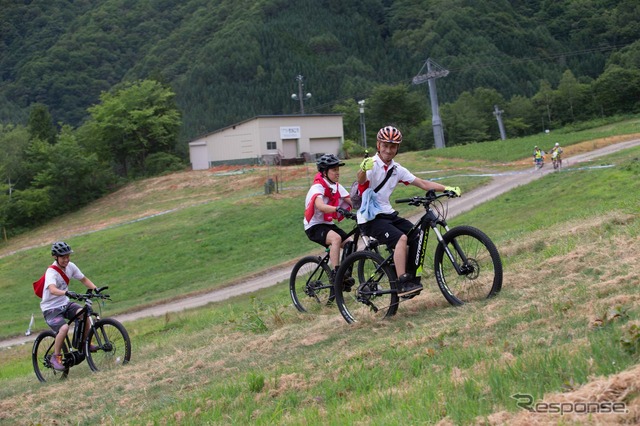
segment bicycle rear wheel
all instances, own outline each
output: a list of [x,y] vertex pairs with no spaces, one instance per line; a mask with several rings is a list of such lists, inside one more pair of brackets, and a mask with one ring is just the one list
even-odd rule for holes
[[452,262],[446,253],[443,244],[438,244],[434,257],[435,276],[440,290],[449,303],[457,306],[477,300],[483,300],[497,295],[502,287],[503,272],[501,259],[497,249],[488,236],[478,229],[470,226],[459,226],[448,231],[443,237],[443,241],[462,270],[461,275],[457,272]]
[[358,251],[347,257],[342,263],[336,274],[335,287],[336,303],[344,319],[349,323],[360,321],[371,321],[380,320],[392,316],[396,313],[398,305],[398,296],[395,288],[396,276],[394,269],[377,253],[370,251]]
[[[89,366],[92,371],[106,371],[119,368],[130,361],[131,353],[131,343],[128,333],[122,324],[116,320],[111,318],[105,318],[96,322],[94,327],[89,330],[88,337],[85,347],[86,358]],[[89,344],[99,346],[97,351],[93,353],[89,351]]]
[[[35,374],[40,382],[54,381],[64,379],[68,376],[69,367],[67,367],[62,371],[55,370],[51,364],[51,357],[53,356],[55,339],[56,334],[51,330],[47,330],[38,335],[34,343],[32,350],[32,362]],[[62,350],[63,356],[68,353],[67,344],[63,344]]]
[[289,284],[291,297],[294,305],[298,311],[302,312],[317,313],[321,312],[334,297],[333,292],[333,284],[330,280],[330,276],[331,270],[328,264],[321,258],[317,256],[308,256],[299,260],[294,267],[291,274]]

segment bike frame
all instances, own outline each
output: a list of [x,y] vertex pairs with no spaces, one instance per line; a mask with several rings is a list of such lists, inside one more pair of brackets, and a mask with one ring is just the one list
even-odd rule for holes
[[[84,353],[84,345],[81,344],[86,340],[85,332],[85,326],[87,319],[90,323],[90,329],[94,329],[94,336],[99,339],[98,333],[95,332],[95,321],[100,320],[98,313],[94,312],[92,306],[92,299],[85,299],[84,302],[85,303],[80,312],[67,322],[70,326],[72,322],[76,322],[74,329],[72,343],[70,348],[77,349],[80,353]],[[66,340],[69,344],[69,338],[67,334]]]
[[[87,336],[85,334],[85,327],[86,321],[90,322],[89,330],[93,330],[93,335],[96,340],[95,344],[101,348],[105,347],[104,342],[109,340],[104,336],[100,336],[95,327],[95,323],[100,319],[99,313],[93,311],[92,307],[93,303],[90,298],[83,299],[84,305],[80,311],[75,316],[66,322],[69,326],[75,321],[73,335],[71,339],[68,333],[65,337],[65,343],[68,348],[68,354],[71,361],[67,361],[66,357],[62,360],[65,362],[72,362],[69,367],[77,365],[84,361],[86,345],[83,344]],[[79,358],[74,355],[74,349],[80,356]]]
[[[365,248],[369,248],[373,246],[371,242],[367,237],[361,235],[360,230],[357,223],[352,230],[347,233],[347,239],[352,236],[354,236],[354,247],[352,252],[358,251],[358,241],[362,237],[365,242]],[[310,281],[323,266],[324,264],[328,264],[330,256],[330,249],[328,246],[325,250],[325,254],[318,264],[309,278]],[[329,285],[325,287],[319,287],[319,289],[326,288],[330,288],[333,286]],[[344,257],[345,253],[343,253],[343,261],[345,256]]]
[[[423,268],[429,234],[429,228],[433,231],[439,244],[443,244],[443,235],[438,227],[441,226],[445,231],[449,231],[450,229],[446,221],[438,216],[431,208],[430,205],[425,206],[426,212],[417,222],[411,230],[407,234],[409,241],[415,233],[420,233],[418,240],[419,244],[414,261],[414,265],[416,268],[416,275],[422,272]],[[445,252],[452,263],[457,273],[461,275],[464,272],[458,263],[448,247],[444,245]],[[455,239],[452,244],[462,260],[466,263],[467,259],[464,253],[461,249]]]
[[[423,205],[425,209],[425,213],[414,225],[407,233],[408,241],[411,241],[419,233],[417,240],[419,245],[414,258],[414,264],[417,276],[421,275],[423,268],[429,234],[429,229],[433,230],[439,243],[443,244],[444,250],[458,274],[462,275],[470,272],[461,267],[452,253],[448,246],[443,243],[443,235],[438,226],[441,226],[445,231],[449,231],[450,229],[444,218],[440,218],[431,208],[431,204],[439,198],[449,196],[446,194],[436,195],[434,191],[430,191],[426,194],[430,197],[425,204],[417,197],[396,200],[396,203],[402,203],[406,202],[412,205]],[[455,250],[465,265],[468,259],[466,255],[455,240],[452,243]],[[398,293],[398,289],[391,289],[389,290],[379,290],[371,292],[361,292],[366,295]],[[383,264],[393,264],[393,250],[382,264],[376,268],[375,274],[379,273]],[[411,259],[407,259],[408,264]]]

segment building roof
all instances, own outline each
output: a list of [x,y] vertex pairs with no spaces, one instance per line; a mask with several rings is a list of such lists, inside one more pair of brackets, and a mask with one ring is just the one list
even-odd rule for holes
[[329,114],[291,114],[269,115],[258,115],[253,117],[227,126],[201,135],[193,139],[190,143],[198,140],[213,134],[221,132],[228,129],[237,127],[237,126],[257,119],[264,118],[276,118],[303,117],[316,117],[339,116],[343,116],[343,113],[331,113]]

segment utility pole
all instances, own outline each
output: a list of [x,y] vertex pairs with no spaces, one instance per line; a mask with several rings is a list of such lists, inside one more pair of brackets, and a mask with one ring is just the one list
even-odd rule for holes
[[299,75],[295,78],[298,82],[298,94],[292,94],[291,97],[294,100],[299,100],[300,108],[300,114],[303,115],[305,114],[304,109],[304,101],[310,99],[312,95],[309,93],[303,96],[303,82],[302,82],[304,77],[301,75]]
[[[445,144],[441,118],[440,119],[435,80],[438,78],[446,77],[448,75],[449,71],[438,64],[430,58],[428,58],[418,74],[413,78],[412,83],[416,85],[428,82],[432,114],[432,122],[435,144],[435,148],[444,148]],[[423,73],[426,66],[427,72]]]
[[506,140],[506,135],[504,125],[502,119],[502,115],[504,112],[504,110],[500,110],[497,105],[494,105],[494,111],[493,113],[496,117],[498,123],[501,139],[502,140]]
[[362,101],[358,101],[360,116],[360,124],[362,136],[362,144],[365,149],[367,148],[366,135],[366,129],[364,113],[366,111],[364,110],[365,100],[360,100]]

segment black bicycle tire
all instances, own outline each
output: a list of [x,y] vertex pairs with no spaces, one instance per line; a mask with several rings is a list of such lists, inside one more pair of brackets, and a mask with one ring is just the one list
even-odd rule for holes
[[[294,305],[299,312],[306,313],[317,310],[311,307],[322,309],[332,298],[333,289],[329,280],[331,270],[328,264],[319,256],[306,256],[299,260],[294,266],[291,273],[289,283],[290,296]],[[322,272],[318,278],[321,284],[322,290],[326,290],[327,295],[325,296],[314,298],[315,292],[313,288],[307,289],[308,278],[303,280],[299,275],[300,271],[315,271],[318,265],[321,265]],[[304,300],[311,302],[305,305]],[[307,290],[314,294],[307,294]],[[303,268],[309,267],[308,270]]]
[[[94,326],[89,330],[88,337],[84,349],[89,367],[93,371],[103,371],[118,368],[130,362],[131,356],[131,343],[130,338],[126,329],[120,322],[112,318],[105,318],[97,321]],[[100,344],[100,348],[94,353],[89,352],[89,343],[96,345]],[[107,331],[106,327],[114,327],[118,334]],[[109,342],[102,341],[105,332],[108,336]],[[98,337],[94,338],[95,332],[99,332]],[[117,342],[114,338],[114,336],[122,340]]]
[[[336,303],[341,314],[346,321],[351,324],[359,321],[364,318],[367,311],[374,311],[366,303],[366,301],[373,303],[372,300],[380,299],[375,307],[383,311],[371,313],[368,317],[379,319],[389,318],[397,313],[398,299],[396,288],[396,275],[394,269],[378,253],[368,250],[353,252],[341,264],[336,274],[335,291]],[[376,286],[381,285],[383,290],[392,290],[386,294],[372,298],[362,297],[359,291],[368,280],[372,273],[376,269],[380,270],[386,279],[375,280]],[[344,288],[344,279],[353,277],[355,282],[348,293]],[[356,275],[352,274],[355,269]],[[371,265],[367,266],[369,261]]]
[[[454,239],[464,245],[463,249],[466,255],[471,258],[475,273],[463,276],[458,275],[445,252],[443,244],[437,244],[434,256],[434,270],[437,283],[440,290],[445,298],[451,305],[459,306],[472,301],[488,299],[498,294],[502,290],[503,276],[502,261],[495,245],[487,235],[475,227],[465,225],[453,228],[443,235],[443,242],[448,246]],[[483,271],[482,281],[477,281]],[[487,268],[489,276],[485,277]],[[454,252],[453,246],[448,247]],[[447,279],[447,276],[452,276],[452,279]],[[472,281],[473,286],[468,285]],[[473,242],[473,247],[469,246]]]
[[[58,376],[57,380],[65,379],[68,375],[69,367],[67,367],[62,371],[58,371],[47,365],[45,357],[53,355],[53,344],[55,341],[56,334],[51,330],[46,330],[37,336],[32,348],[32,363],[35,374],[39,381],[43,383],[52,380],[47,380],[47,378],[54,378]],[[62,351],[65,355],[68,351],[66,344],[63,344]],[[48,342],[50,338],[52,342]]]

